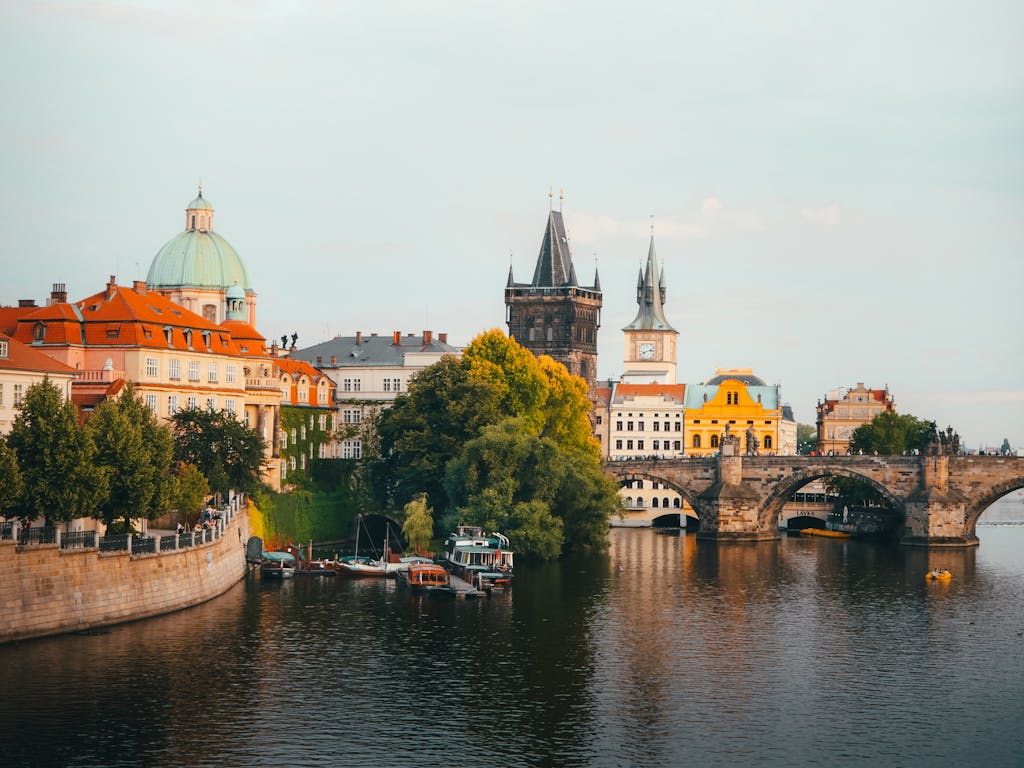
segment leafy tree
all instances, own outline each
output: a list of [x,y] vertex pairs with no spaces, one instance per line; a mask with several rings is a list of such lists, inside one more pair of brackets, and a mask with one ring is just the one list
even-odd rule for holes
[[96,449],[89,432],[79,426],[74,404],[64,400],[58,387],[46,379],[27,388],[8,438],[8,444],[16,454],[24,485],[19,508],[33,517],[44,516],[48,522],[66,522],[81,517],[92,516],[105,501],[108,493],[107,471],[96,463]]
[[213,492],[225,495],[232,489],[250,494],[260,486],[264,461],[265,443],[260,435],[224,411],[186,409],[179,411],[171,417],[174,440],[173,459],[195,466],[207,479]]
[[446,476],[446,487],[454,503],[448,523],[466,522],[505,533],[519,553],[544,558],[556,557],[568,545],[581,548],[607,546],[607,516],[619,507],[616,484],[601,473],[599,464],[566,452],[554,440],[538,435],[525,417],[518,417],[485,428],[481,436],[467,443],[461,455],[450,463]]
[[1000,448],[1000,454],[1005,455],[1010,455],[1012,451],[1011,447],[1009,443],[1008,438],[1004,438],[1004,439]]
[[8,446],[5,438],[0,434],[0,515],[8,516],[8,512],[12,513],[18,505],[24,486],[21,474],[14,451]]
[[405,518],[402,529],[403,534],[416,553],[425,552],[433,536],[433,521],[432,510],[427,506],[426,495],[422,493],[404,506]]
[[817,442],[817,428],[813,425],[801,424],[797,424],[797,445],[798,453],[802,455],[808,455],[816,448]]
[[184,515],[187,525],[191,526],[196,522],[207,498],[210,494],[210,487],[206,478],[195,465],[177,462],[175,466],[172,505],[178,512]]
[[464,444],[478,435],[483,426],[498,421],[501,417],[498,393],[493,385],[470,376],[466,364],[453,357],[446,357],[417,374],[410,381],[407,392],[397,397],[392,408],[382,412],[377,419],[380,450],[379,455],[370,457],[372,481],[379,503],[403,504],[425,491],[429,505],[443,509],[449,506],[443,480],[447,463],[460,453]]
[[159,424],[151,412],[135,394],[133,386],[129,384],[118,398],[103,402],[88,423],[87,427],[97,448],[96,462],[106,469],[109,483],[109,494],[98,510],[99,516],[108,527],[117,519],[122,519],[124,531],[132,530],[131,520],[137,518],[154,519],[168,510],[174,480],[170,472],[174,441],[167,427]]
[[875,417],[872,422],[859,426],[851,436],[850,447],[851,453],[859,453],[885,455],[899,455],[909,451],[917,450],[922,451],[926,448],[932,423],[910,415],[885,412]]

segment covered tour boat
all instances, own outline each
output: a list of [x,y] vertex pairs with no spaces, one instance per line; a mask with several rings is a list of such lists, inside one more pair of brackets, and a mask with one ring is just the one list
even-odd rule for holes
[[414,592],[435,593],[451,593],[449,572],[439,564],[429,562],[422,562],[410,563],[407,568],[397,573],[397,582],[399,586],[408,587]]
[[294,555],[288,552],[276,552],[263,552],[262,559],[260,565],[261,576],[265,578],[285,579],[294,577],[296,569],[296,559]]
[[480,590],[502,589],[510,587],[513,570],[513,553],[509,548],[509,539],[500,533],[485,533],[479,526],[457,526],[456,531],[449,535],[445,543],[443,564],[454,574]]

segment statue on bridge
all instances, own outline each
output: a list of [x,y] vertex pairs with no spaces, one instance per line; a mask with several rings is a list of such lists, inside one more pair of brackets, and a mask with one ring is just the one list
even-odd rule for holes
[[752,426],[747,428],[745,433],[746,441],[747,454],[753,456],[757,456],[760,446],[760,442]]
[[948,425],[945,431],[938,430],[935,421],[932,421],[929,426],[926,442],[926,447],[925,451],[927,455],[935,456],[940,455],[956,455],[960,453],[960,436]]

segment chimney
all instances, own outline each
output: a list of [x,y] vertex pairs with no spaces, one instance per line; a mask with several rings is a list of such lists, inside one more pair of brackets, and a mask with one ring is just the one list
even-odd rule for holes
[[134,280],[133,283],[133,289],[137,294],[142,295],[146,295],[147,291],[147,285],[146,281],[142,280]]
[[424,345],[429,345],[432,341],[432,332],[428,330],[423,330],[423,341]]
[[62,283],[53,283],[50,298],[50,304],[66,303],[67,297],[66,284]]
[[447,342],[447,338],[448,334],[446,333],[439,333],[438,336],[438,341],[442,344],[446,344]]
[[361,345],[362,339],[362,334],[361,330],[356,332],[355,341],[356,345]]
[[106,287],[106,298],[108,299],[112,298],[116,291],[115,290],[117,285],[116,282],[116,275],[111,275],[108,283]]
[[332,367],[337,367],[337,359],[335,355],[332,355],[330,359],[330,363]]
[[399,346],[401,342],[401,331],[393,331],[393,346]]
[[34,299],[18,299],[18,307],[20,308],[37,307],[36,303]]

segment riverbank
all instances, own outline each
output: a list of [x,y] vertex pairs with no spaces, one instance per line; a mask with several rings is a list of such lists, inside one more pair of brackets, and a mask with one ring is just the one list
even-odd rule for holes
[[102,551],[96,538],[93,545],[65,549],[60,542],[22,545],[12,540],[0,540],[0,643],[93,629],[164,614],[197,605],[220,595],[244,577],[246,570],[244,543],[250,534],[247,508],[228,514],[222,529],[200,537],[194,546],[174,546],[173,537],[163,537],[153,551]]

